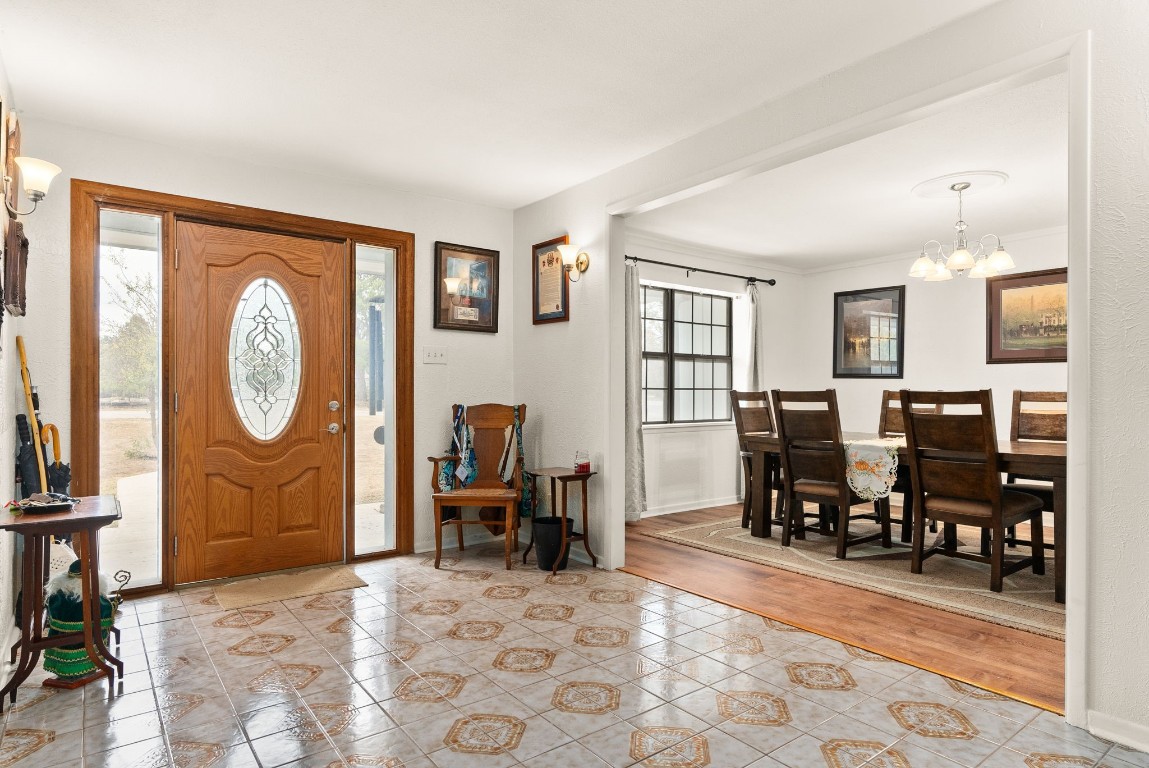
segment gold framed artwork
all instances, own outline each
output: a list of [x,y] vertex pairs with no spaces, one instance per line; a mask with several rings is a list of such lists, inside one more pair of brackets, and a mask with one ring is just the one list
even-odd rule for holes
[[1067,267],[990,278],[986,280],[987,292],[986,308],[987,320],[987,363],[1067,362],[1067,314],[1068,300]]
[[434,287],[434,328],[496,333],[498,329],[498,272],[499,252],[494,250],[440,242],[435,242]]
[[567,234],[532,246],[532,324],[539,324],[569,321],[569,279],[557,246],[568,244],[569,240]]

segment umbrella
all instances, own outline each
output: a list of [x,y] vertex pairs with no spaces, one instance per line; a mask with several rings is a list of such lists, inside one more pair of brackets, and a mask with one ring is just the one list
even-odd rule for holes
[[21,492],[24,498],[41,491],[39,480],[39,464],[36,454],[36,449],[32,441],[31,431],[27,416],[23,414],[17,414],[16,419],[20,443],[17,455],[17,465],[20,471],[21,485]]
[[54,462],[46,467],[46,473],[50,492],[67,495],[71,477],[70,465],[62,464],[61,459],[61,448],[58,430],[55,424],[45,424],[41,434],[42,444],[52,443]]

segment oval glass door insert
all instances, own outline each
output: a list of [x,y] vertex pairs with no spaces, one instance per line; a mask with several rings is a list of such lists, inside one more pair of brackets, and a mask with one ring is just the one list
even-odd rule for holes
[[229,374],[231,394],[240,420],[251,435],[265,441],[273,439],[285,429],[295,408],[299,393],[301,369],[301,344],[297,316],[285,289],[273,278],[261,277],[254,280],[244,289],[231,323],[229,345]]

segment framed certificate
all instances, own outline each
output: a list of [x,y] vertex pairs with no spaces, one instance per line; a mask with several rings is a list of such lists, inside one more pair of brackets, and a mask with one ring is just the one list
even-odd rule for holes
[[533,323],[538,324],[565,321],[569,321],[569,281],[557,246],[568,244],[568,236],[564,235],[548,241],[534,245],[532,249]]

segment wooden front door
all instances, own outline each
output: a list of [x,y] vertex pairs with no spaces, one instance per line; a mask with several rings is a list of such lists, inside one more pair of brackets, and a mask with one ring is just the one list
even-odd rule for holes
[[183,583],[343,560],[344,288],[347,249],[343,242],[301,238],[180,221],[176,226],[176,253],[172,387],[175,399],[175,580]]

